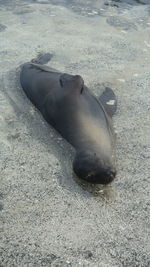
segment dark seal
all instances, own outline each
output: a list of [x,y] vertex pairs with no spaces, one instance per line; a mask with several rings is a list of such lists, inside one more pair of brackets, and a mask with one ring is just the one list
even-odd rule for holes
[[29,63],[25,63],[22,67],[20,77],[21,86],[28,97],[32,102],[40,111],[47,122],[53,126],[76,150],[76,154],[73,163],[73,169],[77,176],[89,182],[93,183],[106,184],[111,182],[114,178],[116,174],[115,159],[115,134],[112,125],[112,116],[116,110],[116,98],[113,92],[110,88],[105,88],[105,90],[98,100],[86,86],[83,79],[80,75],[73,75],[62,73],[43,64],[47,63],[51,57],[48,53]]

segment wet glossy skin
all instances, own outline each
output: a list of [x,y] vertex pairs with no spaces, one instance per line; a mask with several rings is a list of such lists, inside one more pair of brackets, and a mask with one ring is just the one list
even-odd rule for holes
[[75,76],[61,73],[49,68],[45,70],[44,67],[32,64],[25,64],[22,69],[20,79],[22,87],[29,98],[41,112],[46,120],[72,145],[73,145],[77,152],[73,164],[74,172],[81,178],[93,183],[100,183],[105,184],[111,182],[115,176],[116,172],[115,167],[115,154],[114,156],[115,139],[114,132],[111,123],[111,119],[107,114],[99,100],[94,96],[84,84],[82,77],[78,75]]

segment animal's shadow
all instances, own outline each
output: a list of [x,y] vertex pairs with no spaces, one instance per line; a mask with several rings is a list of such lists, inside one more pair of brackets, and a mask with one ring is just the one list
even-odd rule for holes
[[[12,106],[19,121],[24,123],[28,129],[30,137],[37,140],[40,143],[47,149],[47,151],[55,156],[59,162],[61,166],[61,178],[56,176],[57,181],[60,186],[69,190],[77,194],[82,194],[85,198],[90,197],[95,197],[99,201],[105,201],[105,203],[114,202],[116,194],[114,185],[110,185],[106,186],[98,185],[91,184],[85,181],[80,180],[73,172],[72,168],[72,164],[75,153],[74,148],[64,139],[60,135],[56,130],[46,122],[38,110],[37,110],[26,96],[23,91],[20,84],[20,68],[15,71],[13,70],[8,72],[4,79],[4,92],[6,96],[9,100],[10,105]],[[35,112],[29,112],[32,110]]]

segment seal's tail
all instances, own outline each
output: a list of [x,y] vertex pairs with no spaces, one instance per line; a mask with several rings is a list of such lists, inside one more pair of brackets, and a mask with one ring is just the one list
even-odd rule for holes
[[43,65],[47,63],[52,59],[53,55],[54,54],[48,53],[39,53],[37,57],[31,60],[32,63],[39,64]]

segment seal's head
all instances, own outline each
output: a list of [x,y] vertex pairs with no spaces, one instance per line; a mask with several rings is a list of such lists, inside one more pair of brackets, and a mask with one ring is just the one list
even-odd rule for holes
[[107,184],[111,182],[112,182],[116,175],[116,170],[108,160],[101,160],[101,158],[95,152],[91,151],[78,151],[76,155],[73,164],[73,169],[76,174],[79,178],[83,179],[91,183],[98,184]]

